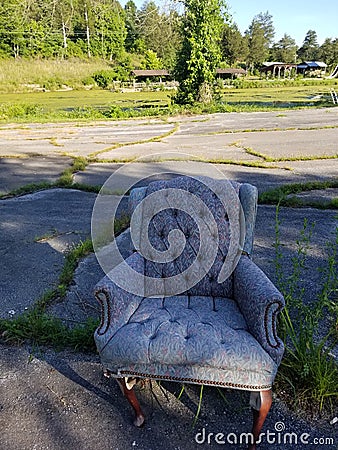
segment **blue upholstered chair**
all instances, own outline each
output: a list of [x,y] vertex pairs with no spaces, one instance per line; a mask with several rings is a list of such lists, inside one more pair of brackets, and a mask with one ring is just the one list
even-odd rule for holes
[[[285,348],[276,333],[276,318],[285,303],[282,295],[251,258],[257,205],[257,189],[249,184],[184,176],[151,183],[146,187],[132,190],[129,199],[130,215],[135,214],[135,220],[131,222],[132,228],[134,251],[129,257],[98,283],[95,294],[102,307],[102,321],[95,333],[95,340],[106,373],[116,378],[136,414],[135,425],[140,426],[144,423],[144,415],[133,390],[134,381],[141,378],[200,384],[251,391],[250,401],[254,417],[252,432],[256,442],[272,402],[271,388]],[[165,261],[159,261],[162,252],[166,256]],[[254,441],[250,448],[257,448]]]

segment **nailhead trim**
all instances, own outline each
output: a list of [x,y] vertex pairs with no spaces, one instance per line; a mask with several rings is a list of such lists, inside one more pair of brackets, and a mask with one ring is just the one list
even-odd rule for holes
[[135,371],[130,371],[122,370],[117,374],[119,375],[135,377],[144,378],[158,379],[162,380],[175,381],[185,382],[202,385],[221,386],[232,388],[242,389],[249,390],[264,390],[271,389],[271,385],[260,385],[262,386],[247,385],[236,383],[224,382],[208,380],[202,380],[190,378],[177,377],[165,375],[158,375],[143,373]]

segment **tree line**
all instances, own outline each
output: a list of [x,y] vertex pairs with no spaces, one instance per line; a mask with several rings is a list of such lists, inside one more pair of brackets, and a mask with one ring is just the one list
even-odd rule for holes
[[[182,47],[186,31],[185,24],[189,0],[184,1],[185,13],[169,8],[164,12],[152,1],[148,1],[138,10],[133,0],[129,0],[123,9],[118,0],[2,0],[0,6],[0,58],[20,57],[39,58],[60,58],[75,57],[88,58],[97,57],[109,60],[120,60],[126,53],[142,55],[144,59],[143,64],[151,68],[173,68],[179,52]],[[338,62],[338,39],[327,38],[322,45],[318,44],[317,35],[314,30],[308,30],[302,46],[298,48],[294,39],[286,33],[278,42],[274,41],[275,32],[272,16],[267,12],[261,13],[254,17],[247,30],[242,34],[223,6],[222,20],[217,26],[220,32],[218,42],[221,62],[225,66],[244,66],[252,70],[257,67],[264,61],[280,61],[288,63],[298,62],[302,60],[322,60],[330,66]]]
[[181,10],[168,7],[164,12],[153,0],[147,1],[139,10],[133,0],[129,0],[123,9],[118,0],[2,0],[0,7],[0,57],[29,58],[100,58],[114,62],[108,75],[100,73],[95,81],[103,87],[108,78],[123,80],[129,77],[130,70],[137,64],[146,69],[168,68],[180,84],[174,101],[181,104],[191,104],[195,102],[209,103],[214,100],[216,67],[243,66],[253,72],[265,61],[269,60],[290,63],[299,60],[312,60],[321,59],[329,65],[338,62],[338,39],[326,39],[322,46],[318,45],[316,32],[312,29],[307,32],[302,46],[298,48],[293,38],[286,34],[278,42],[274,41],[275,32],[272,15],[267,12],[256,15],[243,35],[228,13],[227,4],[224,0],[180,0]]

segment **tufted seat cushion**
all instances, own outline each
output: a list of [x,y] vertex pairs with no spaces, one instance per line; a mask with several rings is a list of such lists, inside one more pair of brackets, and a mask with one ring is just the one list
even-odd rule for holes
[[247,389],[260,390],[270,387],[275,376],[277,365],[252,335],[248,331],[246,322],[234,300],[226,298],[184,295],[164,298],[142,298],[138,307],[126,323],[107,339],[104,347],[100,349],[102,363],[112,372],[121,376],[149,376],[161,379],[169,379]]

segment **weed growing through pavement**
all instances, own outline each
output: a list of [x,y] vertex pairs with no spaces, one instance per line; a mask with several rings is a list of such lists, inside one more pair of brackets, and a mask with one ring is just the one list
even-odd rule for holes
[[84,171],[87,165],[88,165],[88,161],[83,157],[75,157],[71,166],[63,172],[57,182],[58,186],[64,187],[73,185],[73,174],[79,171]]
[[333,180],[325,181],[312,181],[304,183],[288,183],[271,190],[264,192],[259,195],[259,204],[273,204],[283,206],[294,207],[309,206],[324,209],[338,209],[338,200],[335,198],[328,202],[300,199],[293,195],[303,192],[319,189],[338,188],[338,179]]
[[27,184],[9,192],[0,195],[0,199],[4,199],[16,196],[19,196],[34,193],[43,190],[55,188],[77,189],[82,191],[98,193],[102,186],[95,186],[81,183],[77,183],[73,181],[73,175],[77,172],[84,171],[90,160],[86,158],[82,157],[73,157],[73,161],[71,166],[64,170],[58,179],[54,182],[48,182],[46,181],[38,183],[33,183]]
[[33,308],[13,319],[0,319],[0,339],[8,343],[22,343],[27,341],[34,345],[51,345],[57,349],[68,347],[83,351],[94,351],[95,347],[93,339],[93,333],[98,324],[98,321],[90,318],[84,323],[76,326],[70,329],[59,319],[47,314],[46,309],[53,301],[64,297],[70,284],[73,279],[75,270],[80,259],[92,251],[92,244],[89,239],[82,242],[69,251],[65,257],[65,263],[59,278],[59,283],[56,289],[48,290],[35,304]]
[[[72,248],[65,256],[65,262],[59,278],[57,288],[48,291],[37,301],[32,309],[14,319],[0,319],[0,338],[7,342],[14,342],[19,343],[27,340],[37,345],[50,344],[58,348],[71,347],[77,349],[95,351],[93,336],[94,331],[98,324],[97,320],[90,318],[85,323],[70,329],[58,319],[45,313],[46,309],[54,300],[62,298],[66,295],[68,289],[73,280],[75,271],[81,259],[94,251],[91,239],[87,239]],[[129,222],[128,218],[124,216],[114,222],[114,235],[116,236],[120,233],[128,226]]]
[[[313,416],[331,412],[334,404],[338,398],[338,366],[330,350],[337,344],[337,333],[333,332],[336,326],[338,309],[332,297],[337,294],[338,285],[337,268],[338,226],[336,230],[336,238],[334,242],[328,245],[328,257],[325,267],[321,268],[322,280],[319,293],[313,300],[308,301],[304,298],[305,290],[301,282],[306,265],[313,227],[305,220],[299,238],[296,243],[296,254],[291,260],[292,270],[290,275],[286,275],[283,270],[283,256],[281,248],[279,209],[279,204],[276,209],[276,220],[275,265],[277,277],[277,283],[286,300],[286,306],[280,316],[279,327],[279,333],[285,343],[286,349],[277,377],[277,391],[286,396],[286,400],[297,410],[301,410]],[[323,319],[329,319],[329,326]]]
[[[85,322],[72,328],[67,327],[61,320],[46,313],[46,309],[52,302],[65,296],[70,285],[73,280],[76,268],[80,259],[92,252],[93,248],[91,240],[87,239],[74,247],[66,254],[64,266],[60,275],[57,288],[46,292],[35,304],[32,308],[23,314],[15,318],[9,319],[0,319],[0,340],[9,343],[19,344],[27,341],[33,345],[50,345],[57,349],[61,349],[67,347],[82,351],[95,352],[96,349],[93,337],[95,329],[97,328],[99,321],[91,317]],[[122,219],[114,225],[115,235],[121,232],[122,228],[126,226],[126,221]]]

